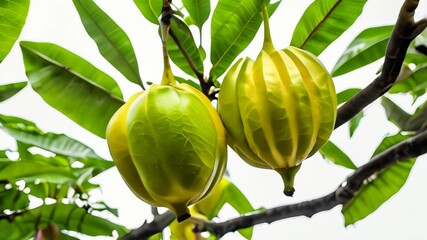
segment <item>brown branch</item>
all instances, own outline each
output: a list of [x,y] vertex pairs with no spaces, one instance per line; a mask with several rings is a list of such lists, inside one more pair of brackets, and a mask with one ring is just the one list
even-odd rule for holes
[[376,173],[385,169],[399,161],[403,161],[427,153],[427,130],[421,133],[396,145],[374,157],[370,162],[362,166],[349,176],[345,182],[333,192],[320,198],[295,204],[281,206],[250,214],[237,217],[227,221],[218,223],[214,222],[206,222],[202,225],[196,226],[195,232],[209,231],[219,237],[231,232],[263,223],[271,223],[275,221],[298,216],[305,216],[310,217],[317,213],[331,209],[336,206],[345,204],[351,200],[357,193],[364,181]]
[[[195,227],[195,231],[198,232],[208,231],[220,237],[230,232],[264,223],[269,223],[297,216],[305,216],[310,217],[317,213],[331,209],[336,206],[345,204],[353,198],[366,180],[376,173],[380,172],[399,161],[403,161],[411,158],[420,156],[427,153],[427,130],[426,130],[402,142],[375,156],[366,164],[357,169],[352,175],[333,192],[325,196],[312,200],[290,205],[281,206],[237,217],[233,219],[223,222],[212,222],[208,221]],[[133,231],[121,239],[143,239],[160,232],[170,224],[175,217],[173,213],[169,211],[156,217],[152,222],[147,224],[143,224],[140,228]]]
[[335,124],[335,128],[337,128],[355,116],[367,106],[386,93],[392,86],[395,82],[398,76],[407,51],[410,44],[427,26],[427,19],[423,19],[417,22],[414,22],[414,18],[415,10],[418,6],[419,0],[406,0],[401,8],[400,13],[393,31],[387,46],[382,72],[374,81],[339,108],[337,118]]
[[145,222],[141,227],[132,231],[125,235],[120,239],[124,240],[142,240],[147,239],[151,236],[156,234],[160,232],[170,224],[175,218],[175,214],[170,211],[168,211],[162,214],[156,215],[155,214],[153,221],[149,223]]

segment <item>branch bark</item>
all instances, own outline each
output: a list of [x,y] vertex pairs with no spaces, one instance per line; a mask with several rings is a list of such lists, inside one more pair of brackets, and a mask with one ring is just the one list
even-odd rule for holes
[[419,0],[406,0],[403,5],[391,36],[387,46],[382,72],[374,81],[339,108],[337,118],[335,124],[335,128],[337,128],[355,116],[367,106],[386,93],[392,86],[395,82],[398,76],[407,51],[410,44],[427,26],[427,19],[423,19],[417,22],[414,21],[415,10],[418,6]]
[[427,153],[427,130],[421,133],[400,143],[389,149],[375,156],[371,161],[357,169],[354,173],[347,178],[346,182],[342,183],[334,192],[320,198],[295,204],[281,206],[242,216],[223,222],[218,223],[214,222],[207,222],[204,224],[196,227],[195,231],[198,232],[208,231],[220,237],[229,232],[263,223],[271,223],[275,221],[298,216],[305,216],[310,217],[317,213],[331,209],[336,206],[346,204],[355,196],[365,180],[372,176],[372,175],[385,169],[399,161],[403,161]]
[[[415,136],[400,143],[376,156],[368,163],[357,169],[353,174],[348,177],[346,182],[342,183],[336,190],[329,194],[320,198],[295,204],[282,206],[265,210],[242,216],[223,222],[218,223],[214,222],[206,222],[196,227],[195,232],[209,231],[220,237],[229,232],[263,223],[270,223],[279,220],[299,216],[305,216],[310,217],[319,212],[329,210],[336,206],[344,204],[348,202],[355,196],[365,180],[374,174],[385,169],[396,162],[401,161],[427,153],[427,130],[424,130]],[[414,14],[420,0],[406,0],[401,8],[400,13],[391,37],[388,44],[382,72],[373,82],[343,105],[338,110],[338,114],[335,125],[335,129],[348,121],[367,106],[387,92],[395,82],[398,75],[410,43],[418,35],[427,27],[427,19],[423,19],[417,22],[414,21]],[[172,212],[168,211],[166,213],[155,216],[153,221],[149,223],[144,223],[141,227],[130,232],[122,238],[126,240],[133,239],[145,239],[152,235],[160,232],[165,228],[176,218]]]

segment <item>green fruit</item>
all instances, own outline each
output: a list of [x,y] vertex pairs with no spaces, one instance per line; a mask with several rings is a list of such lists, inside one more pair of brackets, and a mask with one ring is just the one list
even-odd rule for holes
[[107,131],[107,139],[112,156],[122,176],[136,195],[150,204],[167,207],[176,213],[180,222],[191,216],[187,207],[204,198],[221,179],[226,166],[226,137],[224,128],[218,115],[208,99],[199,91],[186,84],[172,85],[153,85],[146,91],[124,105],[123,110],[119,109],[117,115],[112,118]]
[[111,155],[119,172],[120,172],[123,179],[134,194],[151,205],[157,205],[154,199],[151,198],[141,181],[138,173],[130,155],[128,142],[127,139],[127,128],[126,123],[128,110],[137,97],[143,94],[143,92],[138,92],[129,98],[129,99],[123,106],[119,108],[110,120],[107,129],[106,135],[107,141]]
[[255,62],[248,58],[238,61],[229,71],[223,81],[218,101],[218,111],[227,132],[229,145],[236,151],[241,158],[251,165],[261,168],[274,169],[281,175],[285,184],[284,194],[291,196],[294,192],[293,181],[302,161],[313,154],[326,143],[333,130],[336,116],[336,96],[333,82],[328,72],[315,56],[308,52],[294,47],[289,47],[285,49],[268,52],[262,50]]

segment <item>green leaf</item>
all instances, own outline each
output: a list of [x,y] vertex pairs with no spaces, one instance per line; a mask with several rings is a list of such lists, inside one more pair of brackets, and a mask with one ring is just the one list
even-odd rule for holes
[[0,33],[0,63],[3,61],[10,51],[17,40],[25,24],[29,9],[30,0],[2,0],[0,3],[0,24],[1,28]]
[[2,219],[1,221],[0,219],[0,229],[7,229],[7,231],[0,231],[0,239],[17,240],[26,239],[30,239],[34,237],[34,221],[32,225],[28,224],[27,223],[24,227],[20,222],[16,221],[11,222],[6,219]]
[[[363,186],[352,200],[343,206],[342,212],[345,219],[345,225],[347,226],[365,218],[379,208],[382,204],[399,191],[406,181],[415,162],[415,159],[411,159],[405,161],[399,162],[391,166],[385,170],[372,177],[370,181]],[[400,134],[399,134],[384,139],[375,152],[377,154],[389,148],[393,145],[407,138]]]
[[0,102],[4,101],[11,97],[17,93],[24,88],[27,84],[27,82],[19,82],[17,83],[13,83],[4,85],[0,85]]
[[[55,204],[47,205],[43,205],[37,208],[26,211],[22,214],[14,218],[13,224],[9,224],[5,223],[6,220],[0,222],[0,227],[7,227],[1,229],[10,229],[9,226],[18,225],[22,235],[34,235],[34,223],[37,222],[39,228],[48,226],[50,224],[56,224],[60,229],[78,232],[90,236],[112,236],[113,231],[117,231],[120,236],[125,234],[128,230],[122,226],[111,222],[106,219],[91,215],[83,208],[76,206],[78,205],[57,203]],[[6,240],[11,238],[2,238]],[[30,238],[21,238],[25,240]]]
[[337,94],[337,104],[339,105],[346,102],[352,98],[355,95],[362,90],[358,88],[349,88],[351,89],[347,89]]
[[350,158],[339,148],[333,143],[329,140],[320,150],[320,152],[324,159],[327,159],[336,164],[353,170],[357,169],[357,168]]
[[108,61],[130,81],[139,85],[144,88],[140,75],[137,61],[132,44],[131,44],[130,40],[124,31],[100,8],[91,0],[73,0],[75,6],[80,16],[82,22],[87,32],[96,43],[102,56]]
[[280,1],[277,1],[273,3],[269,3],[267,7],[267,9],[269,17],[271,17],[277,9],[282,1],[283,0],[278,0]]
[[175,75],[175,80],[180,83],[185,83],[201,91],[201,88],[199,84],[191,80],[189,80],[176,76]]
[[424,65],[416,70],[406,78],[396,83],[389,91],[389,93],[410,93],[416,98],[426,93],[427,89],[427,80],[426,82],[427,74],[427,65]]
[[5,186],[0,184],[0,212],[4,213],[4,210],[21,210],[27,208],[29,205],[29,201],[28,194],[24,193],[24,192],[19,190],[15,187],[13,187],[9,189],[5,189],[4,187]]
[[424,105],[420,106],[416,111],[410,118],[406,124],[406,128],[405,126],[406,131],[418,131],[421,129],[426,129],[427,125],[427,102],[425,102]]
[[[231,182],[224,177],[221,181],[205,199],[194,205],[195,210],[205,216],[210,220],[217,216],[222,207],[227,203],[232,207],[240,214],[244,214],[255,210],[250,203],[244,194]],[[239,233],[247,239],[251,239],[253,228],[248,228],[239,230]]]
[[163,5],[163,2],[159,0],[134,0],[134,2],[137,6],[145,18],[151,22],[159,26],[159,22],[158,18],[160,17]]
[[313,53],[315,55],[319,55],[325,49],[352,25],[361,13],[364,6],[367,0],[316,0],[307,8],[294,30],[291,42],[291,45],[301,48]]
[[261,12],[264,0],[243,0],[237,1],[219,0],[212,16],[211,31],[211,59],[212,67],[209,76],[214,80],[221,76],[235,59],[249,44],[255,36],[262,22],[262,17]]
[[188,12],[191,18],[193,23],[201,30],[203,25],[207,20],[209,16],[210,12],[210,1],[202,0],[182,0],[182,2],[184,6]]
[[32,127],[33,129],[33,131],[37,131],[42,132],[41,130],[37,128],[36,124],[28,120],[13,116],[8,116],[0,114],[0,123],[3,124],[17,124],[18,126],[22,126],[28,129],[28,128]]
[[107,124],[112,116],[124,102],[122,99],[117,96],[119,92],[117,84],[115,81],[82,58],[54,44],[42,43],[21,42],[21,49],[23,54],[26,73],[33,88],[47,103],[86,129],[100,137],[104,138]]
[[43,199],[48,198],[57,199],[61,199],[67,197],[68,192],[70,188],[70,185],[74,184],[73,183],[69,184],[60,184],[44,181],[43,182],[39,181],[36,181],[32,182],[26,182],[26,188],[27,186],[30,190],[30,195],[36,197]]
[[377,60],[381,58],[385,55],[387,44],[393,30],[394,26],[383,26],[377,27],[369,28],[363,31],[353,40],[339,59],[335,65],[332,71],[332,76],[336,76],[341,75],[362,67]]
[[[171,33],[175,35],[184,51],[187,53],[191,60],[194,64],[196,68],[199,72],[203,73],[203,62],[201,58],[199,50],[194,41],[193,36],[188,26],[181,20],[174,16],[171,19],[170,29]],[[182,70],[186,73],[194,77],[197,77],[191,68],[185,57],[179,47],[174,40],[170,37],[167,41],[168,52],[171,60]]]
[[90,158],[102,160],[93,150],[80,142],[69,137],[63,134],[47,133],[41,133],[21,128],[17,126],[9,124],[5,124],[7,125],[0,126],[0,128],[13,137],[17,140],[24,143],[29,145],[36,146],[45,150],[58,154],[78,158]]
[[404,135],[401,133],[397,133],[397,134],[390,136],[386,136],[382,141],[374,152],[372,156],[373,157],[385,151],[394,145],[403,141],[412,136],[410,135]]
[[403,130],[406,131],[406,125],[409,120],[411,116],[411,115],[406,112],[398,106],[392,101],[386,97],[382,97],[381,99],[381,103],[384,108],[385,109],[388,120],[392,122],[398,127]]
[[61,184],[73,182],[77,179],[69,169],[61,168],[37,161],[15,161],[10,163],[4,168],[0,172],[0,180],[7,180],[11,181],[24,180],[33,182],[34,181],[39,181],[55,183]]
[[118,209],[109,207],[105,202],[95,202],[97,203],[92,203],[90,204],[90,208],[97,211],[107,211],[111,213],[117,217],[119,217],[118,213]]
[[364,116],[364,112],[362,111],[361,111],[349,121],[349,134],[351,138],[354,134],[360,123],[360,122]]

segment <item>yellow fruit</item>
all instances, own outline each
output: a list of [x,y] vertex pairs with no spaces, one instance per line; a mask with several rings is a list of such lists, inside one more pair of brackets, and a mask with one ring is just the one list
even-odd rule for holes
[[120,173],[134,193],[149,204],[167,207],[176,213],[179,221],[183,221],[190,216],[188,206],[204,198],[221,179],[226,166],[226,137],[224,128],[218,115],[208,99],[199,91],[186,84],[170,85],[152,85],[149,90],[134,97],[118,110],[111,120],[107,130],[107,139],[112,157],[116,163]]
[[110,120],[107,129],[106,136],[109,149],[112,157],[117,168],[125,182],[134,194],[151,205],[157,205],[155,201],[150,196],[141,181],[139,175],[131,158],[127,138],[127,132],[126,121],[129,108],[138,96],[142,95],[144,92],[138,92],[130,97],[126,103],[116,111],[116,112]]
[[246,162],[256,167],[276,170],[282,176],[285,186],[284,194],[292,196],[294,190],[293,185],[294,177],[299,168],[302,161],[313,154],[326,143],[334,127],[337,103],[333,81],[328,72],[315,56],[308,52],[294,47],[289,47],[282,50],[275,50],[267,52],[262,50],[255,62],[248,58],[238,61],[229,71],[223,81],[218,101],[218,111],[228,134],[228,143],[239,155]]

